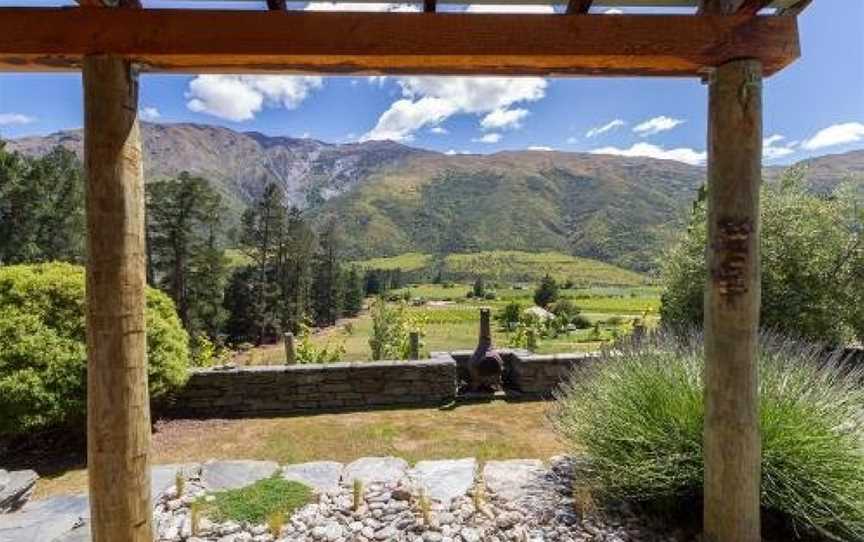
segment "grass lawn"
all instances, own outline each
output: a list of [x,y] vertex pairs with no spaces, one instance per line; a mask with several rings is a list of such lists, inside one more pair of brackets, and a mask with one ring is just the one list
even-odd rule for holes
[[[153,438],[152,464],[201,462],[211,459],[254,459],[273,460],[283,464],[320,460],[351,461],[360,457],[392,455],[402,457],[412,463],[424,459],[475,457],[481,460],[516,458],[546,458],[564,451],[544,416],[549,404],[543,402],[511,403],[497,401],[492,403],[460,406],[450,409],[406,409],[291,417],[236,420],[178,420],[158,423]],[[47,468],[36,467],[43,477],[37,484],[36,499],[62,493],[86,491],[86,470],[81,466],[46,475]]]

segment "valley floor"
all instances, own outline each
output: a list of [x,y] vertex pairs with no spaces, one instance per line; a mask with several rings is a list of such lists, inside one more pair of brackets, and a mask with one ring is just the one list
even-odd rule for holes
[[[476,300],[465,296],[472,289],[470,284],[441,285],[437,284],[420,284],[389,292],[389,296],[407,294],[410,311],[425,321],[425,334],[422,340],[424,353],[440,351],[473,350],[477,345],[480,307],[491,307],[494,316],[513,300],[525,308],[532,306],[533,285],[511,286],[495,290],[495,299]],[[650,325],[656,322],[659,308],[659,289],[651,286],[626,287],[601,287],[561,290],[560,296],[573,302],[596,328],[580,329],[551,338],[541,338],[536,352],[542,354],[595,351],[616,336],[630,334],[634,318],[645,318]],[[369,343],[372,321],[369,311],[364,311],[356,318],[342,320],[336,326],[319,331],[311,340],[317,347],[342,344],[345,349],[345,361],[365,361],[371,358]],[[238,356],[234,360],[237,364],[266,365],[284,363],[285,357],[283,344],[260,346]],[[496,324],[493,329],[493,344],[501,347],[508,346],[509,334]]]

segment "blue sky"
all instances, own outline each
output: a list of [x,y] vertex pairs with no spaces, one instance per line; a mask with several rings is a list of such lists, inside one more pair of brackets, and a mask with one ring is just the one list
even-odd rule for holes
[[[169,76],[144,74],[141,79],[141,109],[143,118],[160,122],[191,122],[216,124],[243,131],[254,130],[273,135],[305,136],[331,142],[386,138],[440,151],[487,153],[506,149],[541,148],[654,156],[702,164],[705,146],[706,87],[695,80],[671,79],[412,78],[249,76]],[[857,0],[816,0],[800,18],[803,57],[784,71],[764,82],[766,163],[782,164],[813,156],[864,147],[864,2]],[[0,74],[0,137],[13,138],[82,126],[81,83],[78,74]]]

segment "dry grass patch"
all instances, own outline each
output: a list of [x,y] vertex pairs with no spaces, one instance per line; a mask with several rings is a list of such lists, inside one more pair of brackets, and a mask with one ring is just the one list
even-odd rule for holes
[[[412,462],[428,459],[475,457],[479,460],[518,458],[547,458],[564,450],[545,419],[546,402],[508,403],[499,401],[491,403],[461,406],[451,409],[409,409],[277,418],[234,420],[177,420],[158,423],[153,438],[153,464],[205,461],[209,459],[252,459],[273,460],[283,464],[320,460],[350,461],[365,456],[396,455]],[[37,485],[37,498],[63,493],[86,491],[86,470],[77,467],[43,479]]]

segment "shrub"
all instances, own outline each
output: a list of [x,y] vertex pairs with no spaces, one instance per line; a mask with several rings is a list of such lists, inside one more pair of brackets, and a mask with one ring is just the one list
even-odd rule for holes
[[316,346],[312,343],[309,325],[301,324],[295,347],[296,361],[299,363],[318,364],[323,363],[333,363],[341,361],[346,352],[344,342],[336,344],[335,346],[328,343],[320,347]]
[[[61,424],[83,423],[86,403],[86,342],[84,304],[84,269],[78,266],[60,263],[0,267],[0,434],[15,433]],[[157,398],[185,382],[189,362],[188,337],[182,327],[171,300],[161,292],[148,288],[146,313],[149,380],[151,397]]]
[[384,299],[378,298],[371,307],[372,325],[369,342],[373,360],[394,359],[407,359],[411,356],[410,333],[414,331],[419,332],[422,339],[425,322],[415,313],[409,313],[404,303],[390,306]]
[[554,278],[547,274],[543,278],[534,293],[533,299],[536,305],[542,307],[546,307],[558,300],[558,285]]
[[514,300],[508,303],[498,317],[498,319],[505,329],[512,330],[518,324],[523,310],[522,306],[519,302]]
[[[838,345],[854,339],[864,342],[864,217],[860,195],[843,185],[828,197],[806,191],[800,169],[787,171],[782,181],[763,185],[761,219],[762,287],[761,320],[763,326],[792,336]],[[705,202],[697,202],[689,229],[662,258],[662,280],[664,288],[660,313],[664,326],[687,330],[694,326],[702,326],[704,287],[706,281],[705,246],[707,235]]]
[[[703,476],[702,437],[704,412],[702,375],[704,356],[700,338],[690,336],[686,342],[676,342],[667,336],[657,335],[653,339],[607,352],[589,376],[582,372],[564,387],[551,414],[553,425],[575,452],[586,454],[575,479],[584,481],[585,487],[599,496],[637,500],[690,499],[690,503],[701,495]],[[762,504],[765,509],[782,514],[796,529],[813,530],[842,539],[860,539],[864,534],[864,420],[861,416],[864,392],[858,383],[863,374],[844,367],[839,355],[828,356],[823,349],[773,337],[763,337],[760,360],[760,387],[762,442]]]
[[478,276],[475,280],[472,290],[473,296],[479,298],[484,298],[486,294],[486,287],[485,282],[482,276]]
[[539,338],[547,333],[547,327],[544,321],[534,314],[528,313],[522,313],[515,328],[508,338],[508,346],[512,348],[519,348],[528,350],[534,352],[539,346]]
[[570,323],[580,313],[580,309],[570,300],[565,298],[557,301],[550,305],[549,310],[558,317],[562,318],[566,323]]

